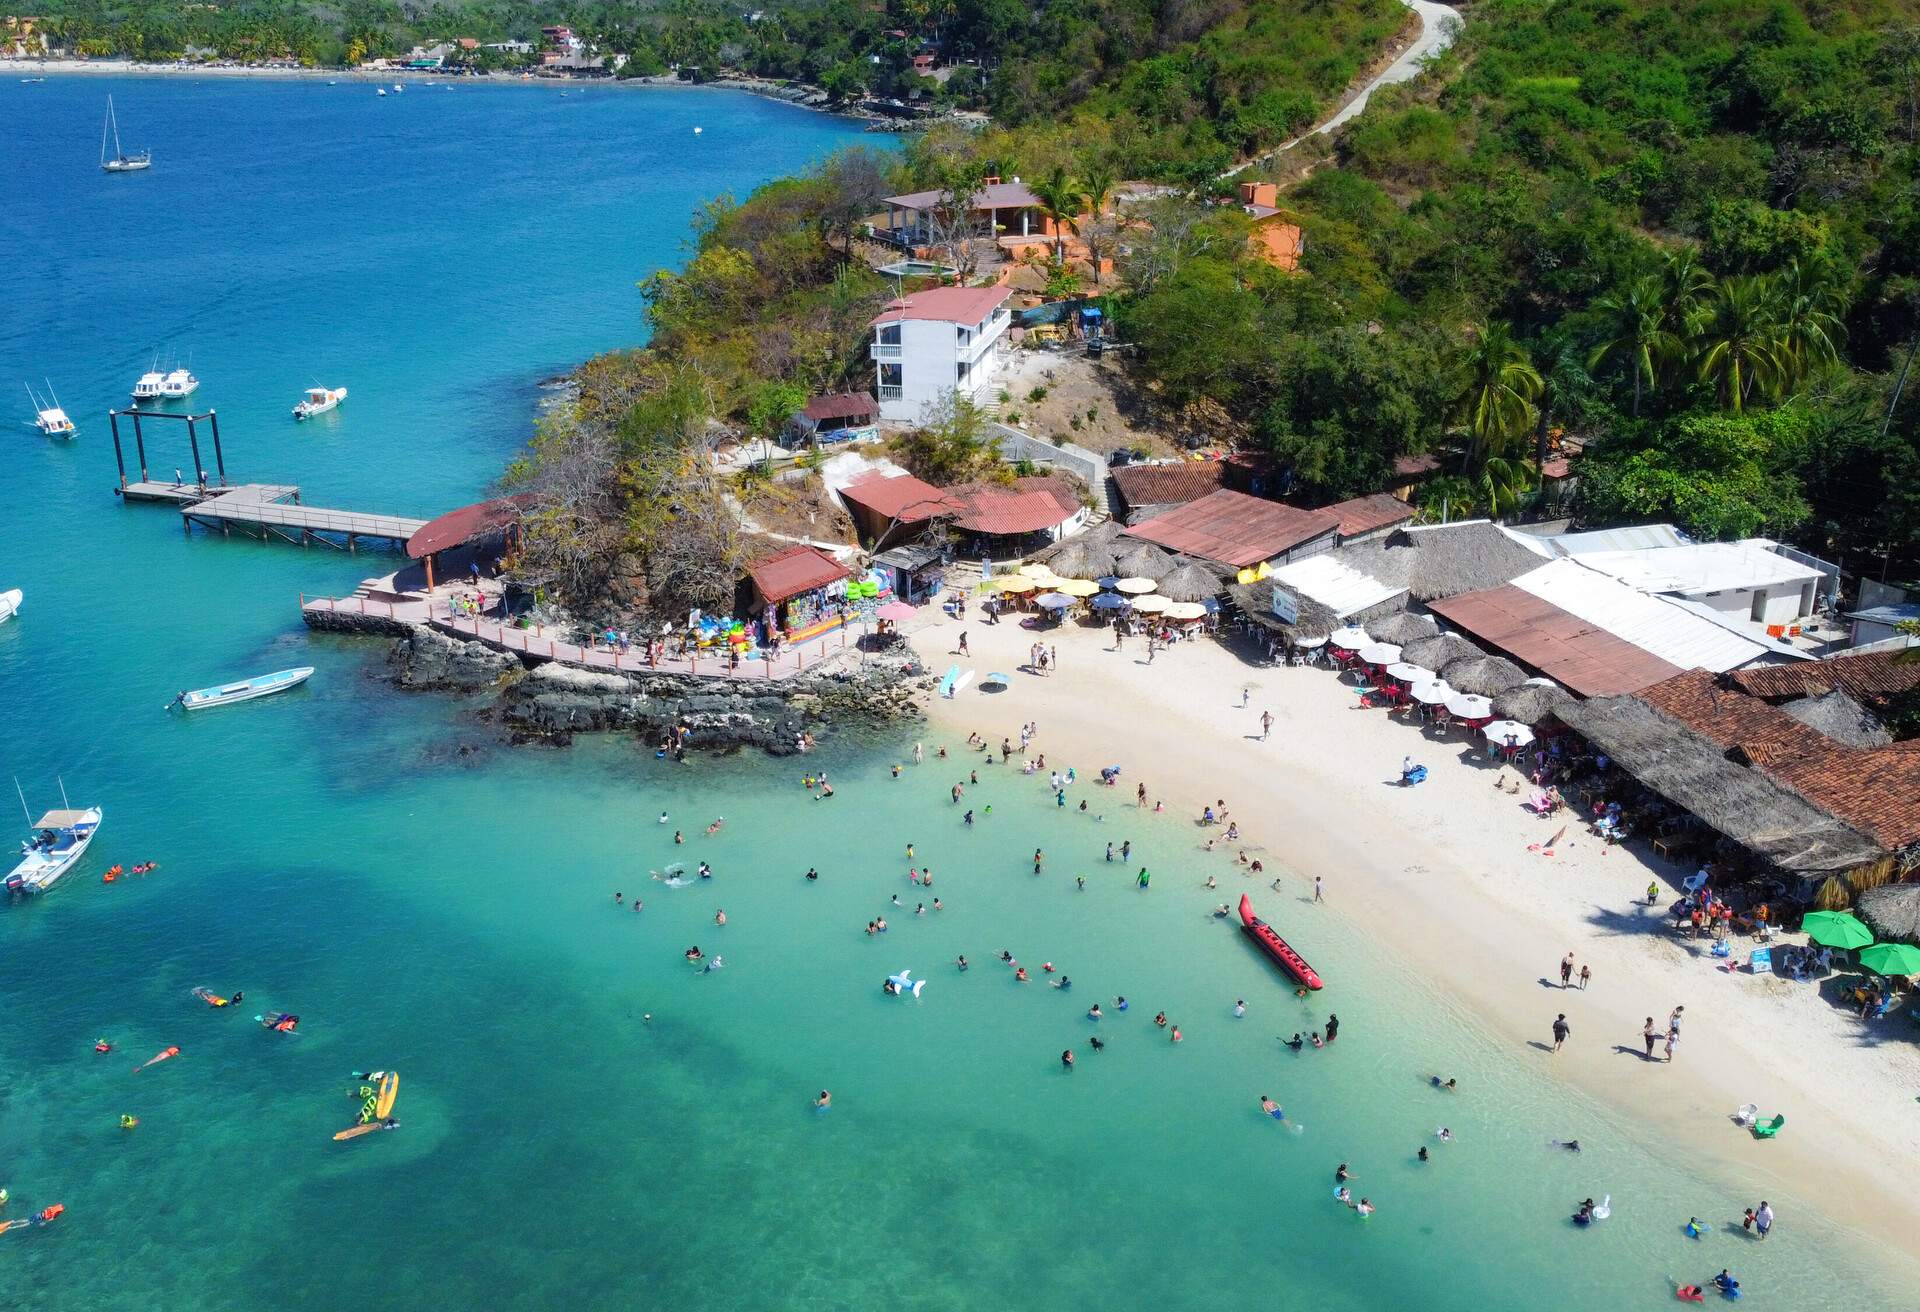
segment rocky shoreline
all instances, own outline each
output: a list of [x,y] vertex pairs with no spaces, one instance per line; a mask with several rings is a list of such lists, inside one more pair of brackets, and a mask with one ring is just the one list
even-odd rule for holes
[[480,713],[503,729],[512,742],[563,745],[582,732],[632,732],[656,747],[684,729],[686,746],[699,752],[753,747],[779,757],[799,753],[801,736],[874,730],[919,721],[935,680],[909,648],[864,652],[853,646],[830,655],[802,674],[761,682],[667,673],[615,673],[538,661],[452,636],[433,628],[375,616],[308,612],[308,624],[318,631],[392,638],[385,663],[393,685],[407,691],[450,692],[486,699]]

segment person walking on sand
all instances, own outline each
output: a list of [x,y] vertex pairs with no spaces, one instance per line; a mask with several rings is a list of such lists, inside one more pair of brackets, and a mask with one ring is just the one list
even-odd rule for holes
[[1241,709],[1249,707],[1251,687],[1247,685],[1243,685],[1242,692]]
[[967,656],[971,655],[968,643],[968,635],[966,631],[962,631],[959,636],[956,654]]
[[1574,959],[1574,953],[1569,951],[1560,964],[1560,973],[1561,985],[1563,989],[1569,987],[1573,971]]
[[1651,1061],[1658,1036],[1653,1017],[1648,1016],[1643,1029],[1643,1039],[1645,1050],[1645,1060]]
[[1589,966],[1582,964],[1578,975],[1580,989],[1584,991],[1587,989],[1591,976],[1591,972]]
[[1318,903],[1323,902],[1323,881],[1321,876],[1315,876],[1314,885],[1313,902]]
[[1672,1063],[1675,1048],[1679,1039],[1679,1029],[1675,1027],[1669,1029],[1666,1036],[1664,1051],[1664,1056],[1667,1063]]
[[1270,711],[1263,711],[1261,719],[1262,730],[1260,740],[1265,741],[1269,738],[1273,719]]
[[1565,1013],[1557,1015],[1552,1027],[1554,1041],[1552,1047],[1553,1052],[1560,1051],[1565,1041],[1570,1035],[1570,1028],[1566,1020]]

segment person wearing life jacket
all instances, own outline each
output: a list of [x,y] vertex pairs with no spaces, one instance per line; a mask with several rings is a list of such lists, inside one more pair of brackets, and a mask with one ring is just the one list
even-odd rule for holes
[[112,1046],[105,1038],[98,1039],[93,1049],[98,1053],[104,1054],[112,1052]]

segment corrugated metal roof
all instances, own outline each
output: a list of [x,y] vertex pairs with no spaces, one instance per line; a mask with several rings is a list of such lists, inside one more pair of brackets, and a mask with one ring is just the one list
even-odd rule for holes
[[1798,585],[1821,579],[1821,571],[1747,542],[1696,544],[1628,550],[1598,550],[1579,553],[1579,562],[1646,592],[1696,596],[1725,591],[1746,591],[1775,586]]
[[1337,531],[1337,521],[1324,511],[1307,511],[1223,488],[1174,511],[1126,529],[1125,533],[1206,560],[1241,567],[1271,559],[1320,536]]
[[1288,564],[1273,572],[1271,577],[1292,592],[1304,595],[1326,606],[1342,619],[1406,593],[1406,587],[1387,584],[1344,563],[1336,551],[1313,556]]
[[751,564],[748,571],[762,597],[769,603],[776,603],[851,576],[850,572],[829,554],[809,545],[797,544]]
[[1838,690],[1862,700],[1877,700],[1920,687],[1920,662],[1907,663],[1895,660],[1896,649],[1869,651],[1857,650],[1822,660],[1791,666],[1772,666],[1739,671],[1732,676],[1735,683],[1747,693],[1767,699],[1787,699]]
[[1348,538],[1410,520],[1415,513],[1411,506],[1383,493],[1359,497],[1324,507],[1326,512],[1335,516],[1339,523],[1339,532],[1342,538]]
[[1704,668],[1718,673],[1741,667],[1769,653],[1768,646],[1729,631],[1659,597],[1645,594],[1607,575],[1587,568],[1573,559],[1556,560],[1515,578],[1511,584],[1681,669]]
[[982,322],[1012,294],[1005,285],[980,288],[940,287],[917,291],[889,302],[883,312],[870,320],[870,326],[907,320],[946,322],[969,326]]
[[909,474],[888,475],[880,473],[861,477],[841,489],[841,497],[851,505],[857,505],[887,518],[912,523],[930,519],[937,515],[955,513],[960,507],[945,492]]
[[1559,555],[1576,555],[1598,551],[1627,551],[1686,545],[1690,541],[1671,524],[1651,524],[1558,535],[1549,540]]
[[1225,466],[1219,461],[1181,461],[1172,463],[1127,465],[1113,469],[1110,476],[1129,507],[1183,504],[1199,499],[1220,488],[1224,482]]
[[1500,649],[1585,697],[1603,697],[1633,692],[1680,672],[1678,668],[1639,647],[1531,593],[1511,584],[1428,602],[1430,609],[1489,645]]

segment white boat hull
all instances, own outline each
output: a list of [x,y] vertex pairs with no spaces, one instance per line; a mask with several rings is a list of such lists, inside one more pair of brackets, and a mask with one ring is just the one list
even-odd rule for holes
[[9,892],[42,893],[49,889],[78,863],[89,847],[103,818],[103,809],[96,807],[85,812],[88,820],[71,831],[71,841],[52,850],[29,846],[23,853],[23,859],[5,879],[5,887]]
[[24,599],[23,591],[19,589],[12,589],[0,593],[0,623],[4,623],[16,614]]
[[188,710],[205,709],[248,701],[290,690],[304,684],[314,673],[313,667],[302,667],[273,674],[182,694],[177,704]]

